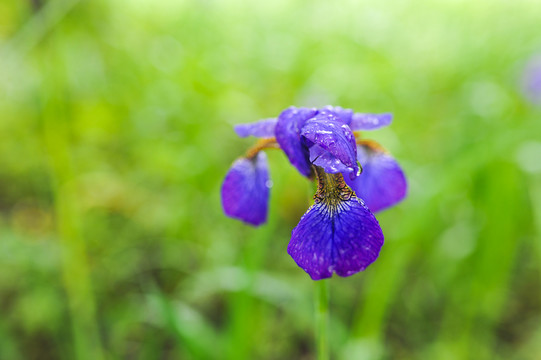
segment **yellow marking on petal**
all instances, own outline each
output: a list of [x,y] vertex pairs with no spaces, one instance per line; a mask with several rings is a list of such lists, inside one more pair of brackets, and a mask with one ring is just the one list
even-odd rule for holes
[[316,166],[314,164],[313,168],[318,181],[318,187],[314,198],[315,204],[323,204],[331,214],[349,209],[349,205],[345,202],[357,196],[355,194],[345,182],[342,173],[330,174],[325,172],[322,167]]

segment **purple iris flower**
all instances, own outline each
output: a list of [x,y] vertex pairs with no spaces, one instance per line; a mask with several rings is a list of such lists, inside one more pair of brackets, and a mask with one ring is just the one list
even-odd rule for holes
[[522,83],[523,92],[530,101],[536,104],[541,104],[541,55],[537,55],[530,60],[526,66],[523,76]]
[[255,123],[236,125],[235,130],[240,137],[254,136],[262,139],[242,157],[235,161],[225,177],[221,190],[223,208],[226,215],[256,226],[267,221],[270,181],[266,157],[262,150],[279,147],[285,153],[291,163],[302,175],[318,181],[318,189],[314,197],[314,203],[303,216],[297,226],[293,229],[288,251],[296,263],[315,280],[331,277],[333,273],[343,276],[348,276],[363,270],[377,258],[384,241],[383,234],[378,222],[372,213],[393,205],[405,196],[407,187],[405,176],[397,162],[375,142],[357,139],[360,135],[358,131],[372,130],[391,124],[392,114],[367,114],[355,113],[349,109],[328,106],[320,109],[291,107],[285,110],[276,118],[265,119]]

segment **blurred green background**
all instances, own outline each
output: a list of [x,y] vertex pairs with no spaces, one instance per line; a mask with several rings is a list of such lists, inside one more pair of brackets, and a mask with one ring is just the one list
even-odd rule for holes
[[278,151],[269,152],[273,183],[269,223],[255,230],[223,215],[218,193],[229,164],[254,142],[236,137],[231,125],[276,116],[289,105],[305,106],[338,105],[362,112],[393,112],[393,126],[366,135],[387,147],[403,165],[410,183],[409,197],[397,206],[377,215],[387,240],[379,259],[364,272],[348,278],[334,277],[331,282],[331,346],[334,359],[541,359],[541,108],[527,102],[519,87],[527,59],[541,51],[541,4],[537,1],[306,1],[40,0],[0,1],[0,359],[314,359],[313,281],[287,256],[286,248],[292,229],[307,208],[313,188]]

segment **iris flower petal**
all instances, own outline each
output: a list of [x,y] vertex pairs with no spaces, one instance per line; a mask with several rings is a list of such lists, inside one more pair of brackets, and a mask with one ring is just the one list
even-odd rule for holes
[[331,112],[341,119],[345,124],[349,125],[351,121],[352,117],[354,113],[353,110],[349,109],[345,109],[339,106],[332,106],[328,105],[330,106],[326,106],[321,110],[323,110]]
[[352,275],[363,270],[376,260],[384,241],[384,237],[378,222],[361,200],[354,196],[336,205],[328,204],[324,202],[316,203],[304,214],[299,223],[292,232],[292,237],[288,247],[288,252],[298,266],[308,273],[313,280],[317,280],[331,277],[334,272],[343,277]]
[[256,226],[263,224],[267,218],[270,188],[270,184],[267,158],[265,153],[259,152],[253,159],[243,158],[238,159],[233,163],[226,176],[222,185],[221,194],[223,208],[226,215]]
[[235,125],[234,128],[235,131],[239,137],[246,137],[251,136],[267,138],[274,137],[275,127],[276,127],[277,119],[275,118],[269,118],[258,121],[254,123],[242,124]]
[[301,130],[308,119],[312,117],[317,113],[316,109],[290,107],[282,112],[278,118],[275,130],[276,140],[292,164],[305,176],[309,177],[311,174],[308,149],[302,144],[300,136]]
[[364,200],[369,209],[373,212],[377,212],[393,205],[400,201],[406,196],[407,190],[407,182],[403,171],[394,158],[383,150],[363,145],[358,147],[357,152],[359,161],[363,169],[362,174],[353,180],[346,178],[346,183],[355,191],[356,195]]
[[388,113],[376,114],[354,113],[352,109],[347,109],[337,106],[327,106],[322,109],[323,110],[331,112],[337,116],[350,127],[352,131],[363,130],[373,130],[390,125],[392,121],[392,114]]
[[377,258],[383,244],[384,238],[378,222],[371,212],[346,184],[342,174],[327,174],[322,167],[313,166],[318,180],[318,189],[314,197],[315,202],[302,217],[299,223],[292,232],[292,236],[288,248],[288,252],[295,262],[315,280],[331,277],[334,272],[341,276],[348,276],[363,270]]
[[324,168],[327,173],[335,174],[336,173],[342,173],[346,174],[350,173],[354,170],[345,165],[337,158],[325,149],[318,145],[314,144],[309,150],[310,154],[310,160],[313,164]]
[[392,113],[374,114],[370,114],[354,113],[349,124],[350,128],[354,131],[361,130],[373,130],[390,125],[392,121]]
[[[301,136],[306,139],[305,142],[310,149],[315,144],[328,152],[335,158],[339,160],[349,170],[351,178],[355,178],[359,170],[357,162],[356,145],[355,138],[349,126],[345,124],[336,116],[333,113],[323,110],[314,117],[307,121],[301,131]],[[337,172],[333,157],[325,157],[317,165],[322,166],[326,172],[333,173]]]

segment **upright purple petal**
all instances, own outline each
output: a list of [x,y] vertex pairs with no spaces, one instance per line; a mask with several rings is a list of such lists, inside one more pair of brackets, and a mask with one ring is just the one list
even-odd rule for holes
[[406,196],[407,190],[407,182],[403,171],[399,165],[393,157],[382,150],[364,145],[358,147],[357,152],[359,161],[363,169],[361,175],[353,180],[346,178],[346,183],[355,191],[356,195],[364,200],[369,209],[373,212],[377,212],[395,204],[400,201]]
[[326,106],[321,110],[331,112],[338,117],[354,131],[361,130],[373,130],[390,125],[392,121],[392,114],[388,113],[376,114],[354,113],[352,109],[347,109],[337,106]]
[[241,158],[237,159],[232,165],[227,174],[222,185],[221,194],[223,208],[226,215],[256,226],[266,222],[268,209],[270,182],[266,153],[260,152],[253,159]]
[[235,131],[239,137],[246,137],[251,136],[267,138],[274,137],[274,133],[277,120],[276,118],[268,118],[252,123],[235,125],[234,128]]
[[[301,136],[307,140],[305,144],[310,148],[317,145],[333,156],[322,156],[323,154],[316,158],[310,158],[315,164],[324,168],[327,173],[344,172],[337,167],[336,159],[347,168],[351,178],[355,177],[359,170],[357,163],[356,145],[355,138],[349,126],[345,124],[336,116],[333,113],[323,110],[315,116],[307,121],[302,129]],[[314,154],[314,150],[311,155],[317,155],[319,149]]]
[[354,113],[353,110],[349,109],[345,109],[339,106],[332,106],[328,105],[330,106],[325,106],[322,110],[326,111],[331,112],[341,119],[344,123],[349,125],[351,121],[352,117]]
[[353,195],[352,197],[337,204],[322,202],[314,204],[304,215],[297,226],[292,232],[292,237],[288,247],[288,252],[299,266],[310,275],[313,280],[317,280],[331,277],[334,272],[343,277],[352,275],[363,270],[376,260],[384,241],[384,237],[378,222],[362,201]]
[[392,114],[388,113],[378,114],[368,114],[354,113],[349,124],[350,128],[354,131],[359,130],[373,130],[390,125],[392,121]]
[[311,174],[308,149],[302,144],[300,134],[305,122],[317,113],[316,109],[290,107],[282,112],[278,118],[275,130],[276,139],[281,148],[285,153],[292,164],[305,176],[309,177]]

